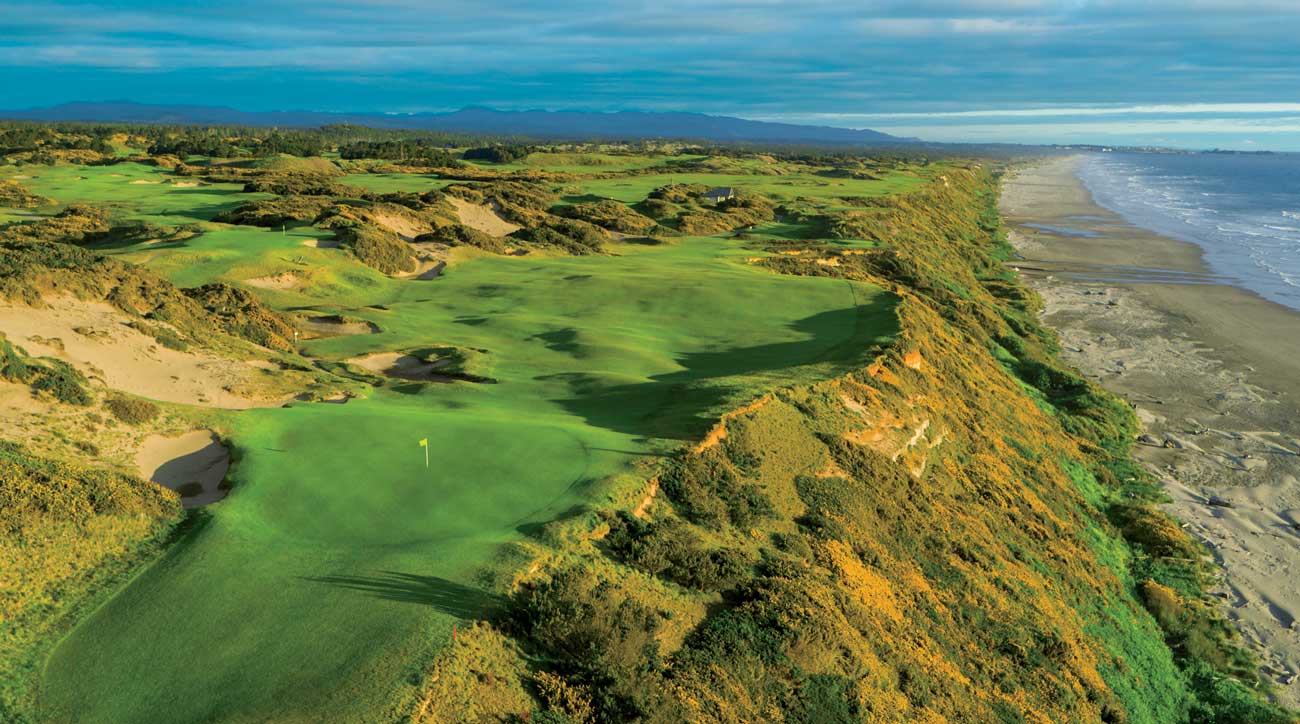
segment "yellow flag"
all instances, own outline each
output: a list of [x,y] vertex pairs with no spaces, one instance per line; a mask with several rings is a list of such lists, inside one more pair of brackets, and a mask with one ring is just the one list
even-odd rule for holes
[[422,447],[427,447],[428,445],[428,440],[429,439],[425,438],[419,441],[419,445]]

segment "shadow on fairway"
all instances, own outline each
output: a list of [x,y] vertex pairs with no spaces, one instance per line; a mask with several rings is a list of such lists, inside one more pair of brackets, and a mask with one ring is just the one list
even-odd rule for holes
[[484,619],[493,617],[505,603],[504,597],[437,577],[389,571],[383,571],[377,576],[333,576],[309,577],[304,579],[316,583],[322,583],[365,593],[386,600],[432,606],[441,612],[463,619]]
[[[789,328],[807,335],[805,340],[685,354],[676,361],[685,369],[652,377],[649,381],[635,384],[607,385],[602,376],[583,373],[564,373],[550,378],[566,381],[572,396],[557,401],[591,425],[643,437],[688,440],[701,436],[715,423],[722,405],[746,390],[790,384],[796,380],[782,372],[801,365],[827,363],[847,369],[860,363],[898,330],[894,296],[882,293],[869,302],[852,307],[824,312],[793,322]],[[756,385],[756,377],[765,381]]]

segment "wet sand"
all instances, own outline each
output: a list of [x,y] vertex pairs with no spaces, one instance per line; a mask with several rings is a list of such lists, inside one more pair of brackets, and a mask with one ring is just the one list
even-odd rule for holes
[[1224,610],[1260,657],[1264,675],[1275,683],[1279,700],[1290,706],[1300,706],[1300,518],[1300,314],[1219,280],[1204,264],[1200,247],[1140,229],[1097,204],[1075,174],[1078,158],[1053,159],[1008,175],[1000,205],[1022,260],[1015,262],[1025,280],[1045,298],[1044,321],[1060,332],[1064,359],[1132,403],[1146,427],[1137,455],[1164,483],[1173,501],[1168,508],[1190,532],[1206,542],[1222,569],[1222,582],[1213,592],[1224,599]]

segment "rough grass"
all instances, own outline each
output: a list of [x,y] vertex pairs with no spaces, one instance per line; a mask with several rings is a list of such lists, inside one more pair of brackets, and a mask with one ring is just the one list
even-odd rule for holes
[[34,679],[52,643],[75,622],[74,612],[85,607],[96,590],[109,585],[158,550],[161,541],[180,514],[175,495],[151,483],[123,475],[64,462],[35,457],[16,444],[0,441],[0,568],[5,571],[6,584],[0,591],[0,717],[9,722],[27,721],[35,694]]

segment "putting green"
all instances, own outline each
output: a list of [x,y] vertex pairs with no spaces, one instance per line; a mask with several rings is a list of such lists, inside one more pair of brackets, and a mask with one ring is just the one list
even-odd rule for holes
[[[479,617],[497,602],[474,579],[501,544],[583,502],[593,482],[628,471],[635,462],[701,436],[725,410],[781,385],[828,377],[858,365],[897,329],[892,296],[875,287],[831,278],[780,276],[746,263],[756,252],[729,238],[690,238],[659,247],[617,245],[615,257],[486,257],[455,264],[436,281],[390,280],[358,265],[342,250],[302,247],[310,232],[219,227],[174,247],[144,246],[113,250],[185,283],[296,268],[311,271],[301,288],[260,292],[275,306],[341,313],[375,322],[379,333],[311,340],[306,350],[325,359],[446,345],[483,349],[493,383],[395,383],[346,405],[318,403],[243,412],[236,418],[234,494],[197,517],[181,542],[74,630],[54,652],[42,684],[42,705],[53,720],[105,721],[371,721],[392,718],[458,620]],[[417,441],[429,438],[429,467]]]

